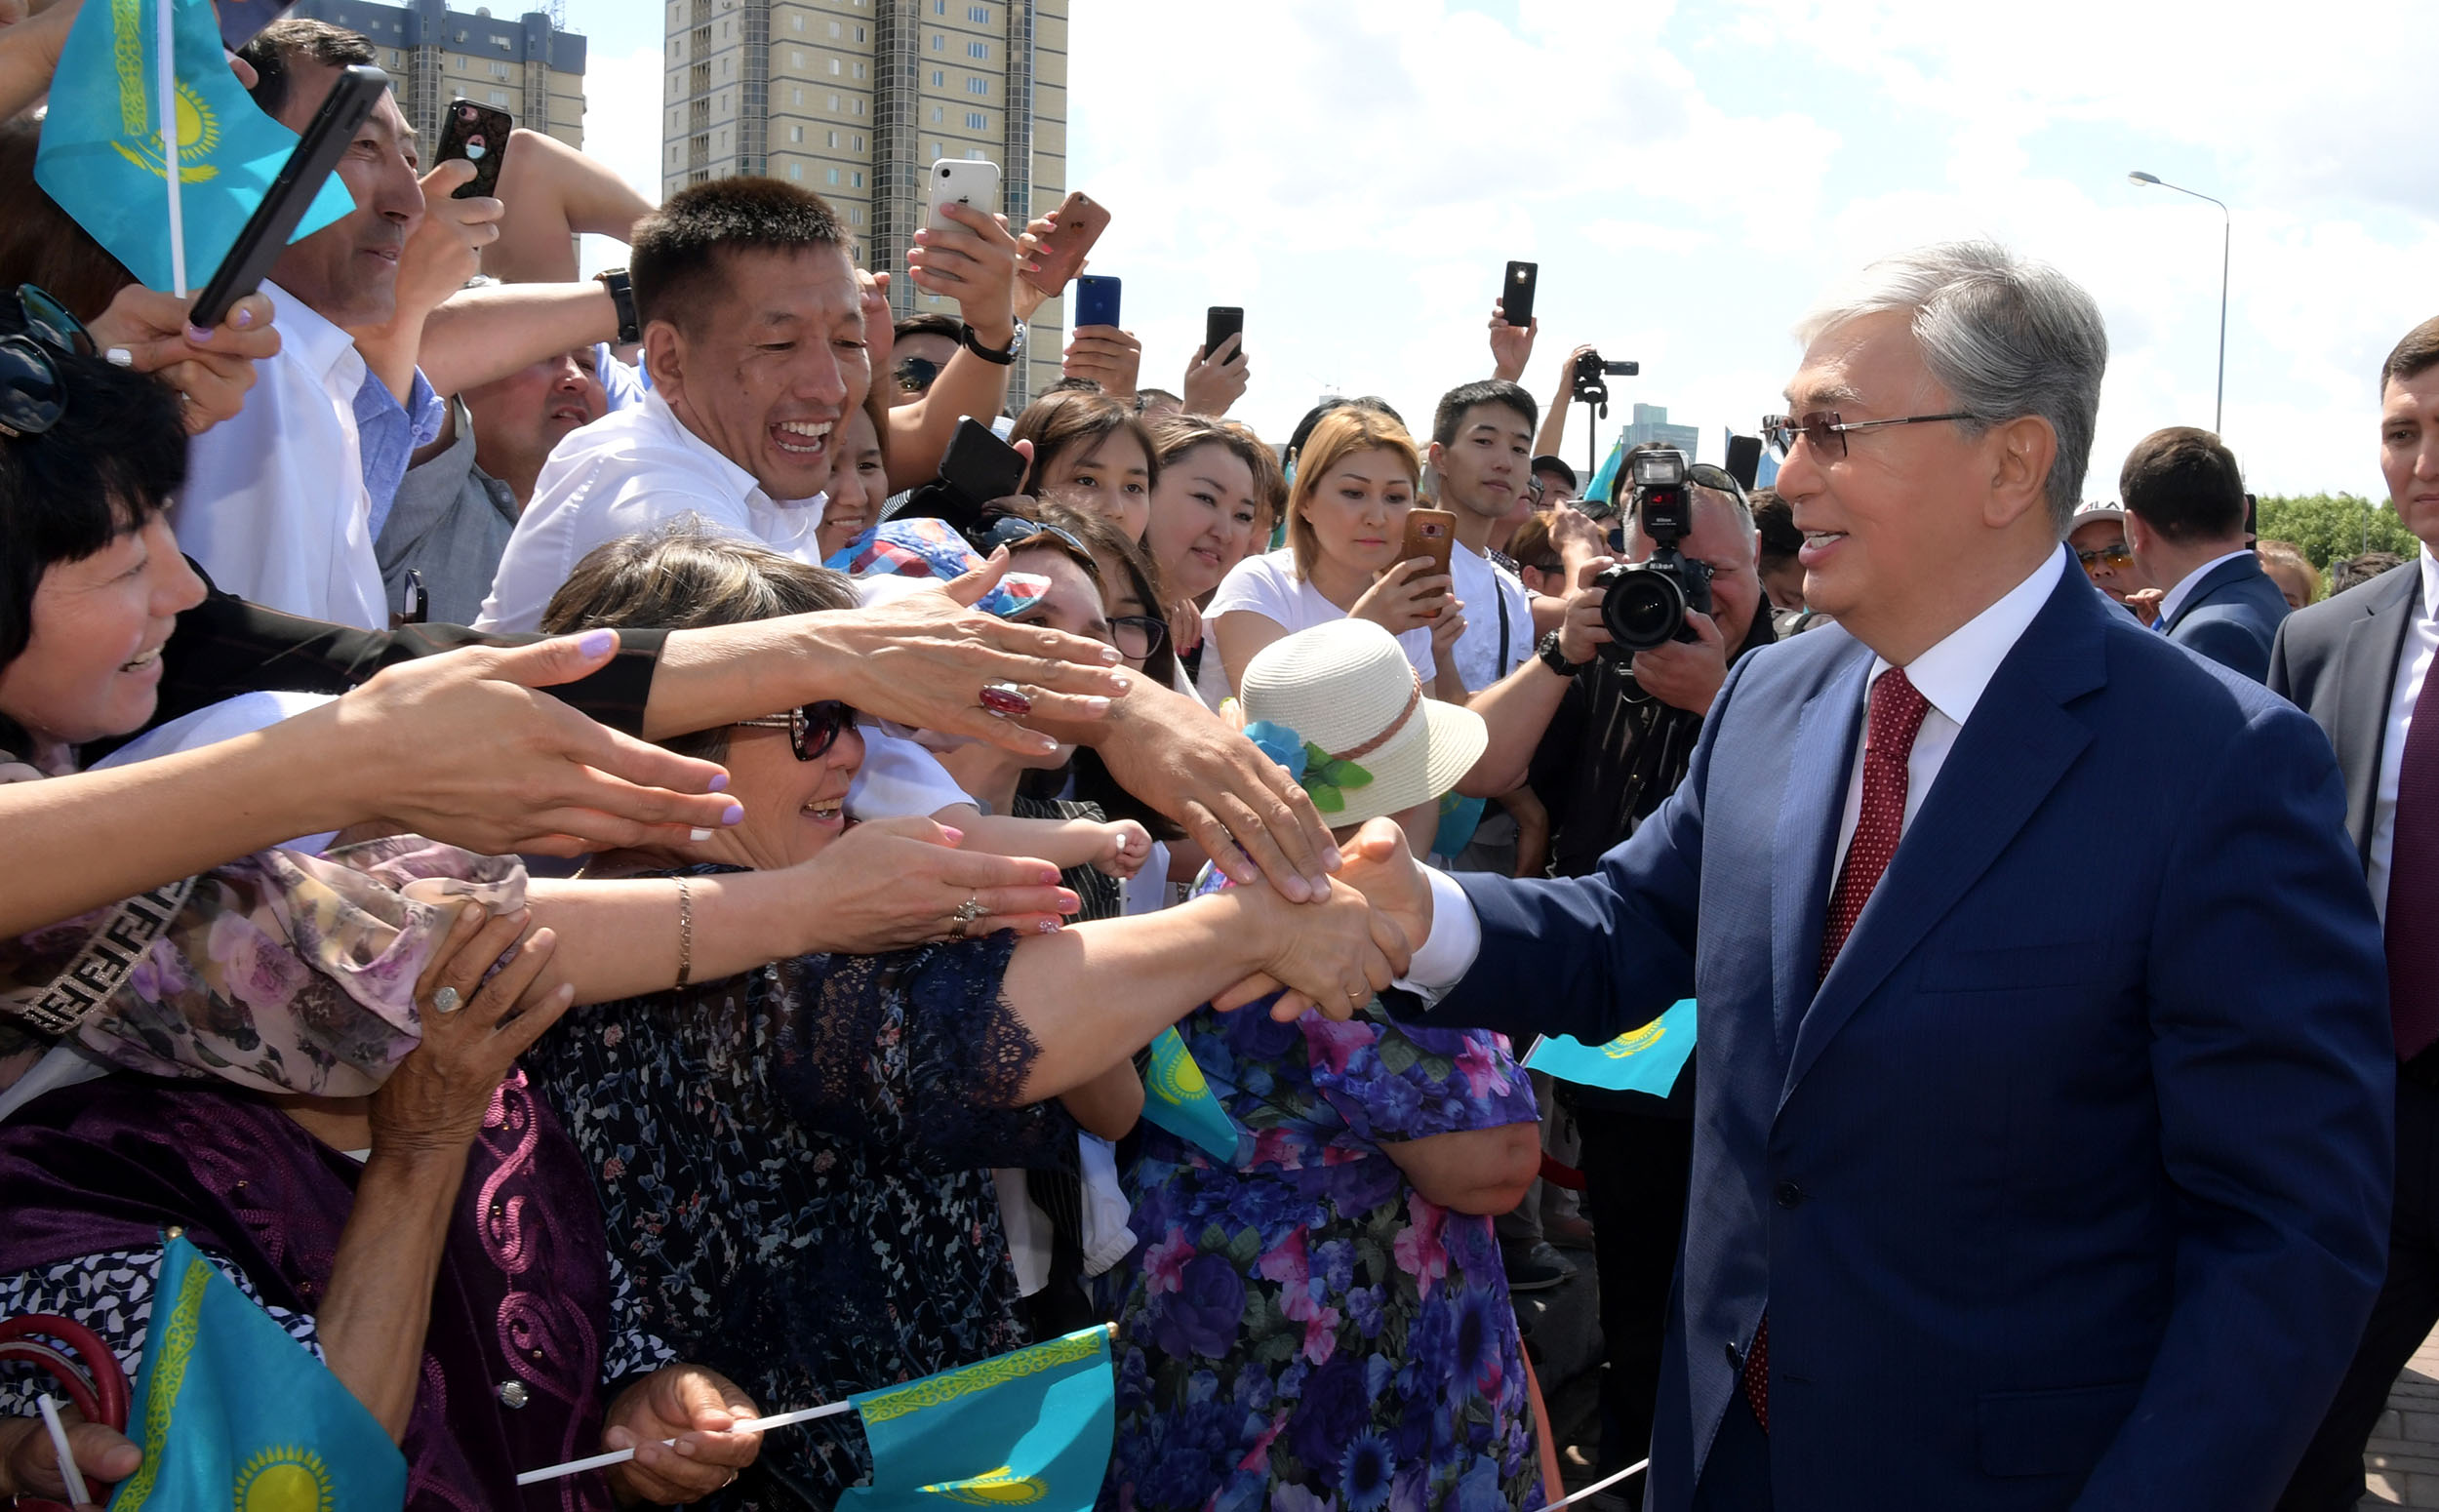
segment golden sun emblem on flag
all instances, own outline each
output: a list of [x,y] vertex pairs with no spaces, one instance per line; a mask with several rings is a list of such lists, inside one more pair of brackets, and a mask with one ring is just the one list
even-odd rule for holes
[[1648,1049],[1666,1033],[1663,1025],[1656,1021],[1643,1028],[1629,1032],[1603,1046],[1603,1053],[1611,1058],[1625,1058]]
[[[189,86],[182,82],[177,86],[176,114],[181,183],[208,181],[218,176],[218,170],[199,160],[206,159],[217,149],[220,136],[220,122],[206,101]],[[133,138],[122,138],[112,144],[127,159],[156,176],[166,177],[166,158],[159,130]]]
[[1047,1483],[1037,1477],[1016,1475],[1012,1466],[1004,1465],[969,1480],[943,1483],[922,1488],[925,1493],[936,1493],[957,1502],[979,1505],[1023,1505],[1043,1500],[1048,1494]]
[[300,1447],[277,1446],[257,1452],[239,1468],[232,1493],[233,1512],[335,1512],[335,1500],[327,1468],[318,1453]]
[[1155,1090],[1172,1101],[1181,1103],[1200,1095],[1207,1091],[1208,1084],[1198,1064],[1187,1054],[1178,1054],[1162,1063],[1156,1060],[1154,1067]]

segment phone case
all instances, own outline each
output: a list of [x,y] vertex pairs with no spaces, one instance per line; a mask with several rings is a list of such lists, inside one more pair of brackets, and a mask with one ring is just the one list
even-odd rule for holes
[[965,203],[987,214],[998,213],[1001,172],[999,165],[982,160],[941,159],[935,161],[930,177],[927,227],[937,229],[955,224],[942,214],[942,207],[949,203]]
[[[1240,307],[1215,307],[1208,308],[1204,352],[1206,359],[1217,353],[1220,345],[1233,336],[1242,337],[1244,310]],[[1240,340],[1238,355],[1242,354],[1242,344]]]
[[1511,260],[1507,264],[1500,297],[1504,323],[1512,327],[1528,326],[1532,321],[1538,281],[1538,263]]
[[1058,222],[1037,251],[1038,271],[1022,275],[1048,298],[1057,298],[1079,272],[1090,250],[1110,221],[1110,212],[1079,191],[1070,193],[1056,214]]
[[1448,576],[1451,570],[1452,555],[1457,521],[1453,513],[1434,509],[1415,508],[1408,513],[1400,560],[1410,560],[1420,555],[1429,557],[1436,563],[1432,575]]
[[452,198],[494,197],[513,126],[513,117],[506,111],[460,99],[452,100],[446,111],[446,124],[435,161],[442,162],[462,158],[474,164],[475,178],[453,192]]
[[942,459],[939,477],[976,508],[1014,494],[1020,488],[1028,464],[1022,456],[986,426],[969,418],[961,421]]
[[1078,329],[1090,326],[1116,327],[1120,325],[1120,279],[1109,276],[1085,275],[1075,279],[1075,302],[1073,326]]

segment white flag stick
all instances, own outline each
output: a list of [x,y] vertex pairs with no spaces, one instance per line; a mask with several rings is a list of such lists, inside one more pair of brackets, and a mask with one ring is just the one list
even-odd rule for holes
[[156,0],[157,79],[162,126],[162,146],[166,175],[174,295],[183,299],[188,290],[182,216],[173,8],[177,0]]
[[1574,1502],[1586,1498],[1646,1469],[1650,1461],[1646,1459],[1568,1495],[1557,1501],[1547,1503],[1543,1512],[1556,1512]]
[[91,1501],[88,1489],[75,1462],[66,1430],[54,1398],[46,1393],[39,1397],[39,1410],[50,1437],[63,1484],[71,1506],[83,1506]]
[[[516,1485],[523,1486],[629,1461],[634,1457],[635,1450],[627,1449],[553,1465],[519,1474]],[[740,1420],[731,1425],[729,1432],[761,1432],[853,1411],[854,1403],[850,1400],[815,1408],[795,1411],[760,1418]],[[660,1441],[665,1446],[674,1445],[676,1439]]]

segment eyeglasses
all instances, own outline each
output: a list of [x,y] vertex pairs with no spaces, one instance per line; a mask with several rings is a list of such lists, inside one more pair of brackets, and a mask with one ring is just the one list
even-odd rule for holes
[[1980,418],[1964,412],[1915,416],[1846,423],[1836,412],[1809,412],[1799,417],[1768,416],[1762,421],[1762,435],[1782,457],[1788,454],[1799,434],[1819,450],[1827,450],[1832,437],[1836,438],[1836,457],[1848,456],[1846,433],[1882,427],[1938,421],[1973,421]]
[[2113,570],[2126,571],[2134,565],[2129,547],[2119,544],[2108,547],[2096,549],[2076,549],[2075,553],[2080,564],[2088,570],[2096,561]]
[[981,527],[974,541],[978,549],[986,555],[1004,546],[1013,552],[1039,542],[1045,537],[1053,538],[1088,562],[1096,560],[1092,551],[1074,535],[1062,528],[1018,515],[1004,515],[990,521]]
[[915,357],[906,357],[899,360],[894,366],[894,377],[902,391],[912,393],[926,392],[933,385],[943,366],[930,359]]
[[1686,480],[1693,485],[1730,494],[1740,501],[1746,498],[1744,487],[1732,474],[1712,464],[1695,463],[1686,468]]
[[1156,654],[1168,636],[1168,624],[1164,619],[1147,615],[1112,617],[1108,620],[1114,646],[1124,657],[1133,660],[1143,660]]
[[789,710],[784,714],[736,721],[737,728],[780,729],[788,731],[793,753],[800,762],[816,761],[827,753],[843,732],[855,723],[858,711],[840,700],[822,700]]
[[51,352],[91,358],[96,348],[86,328],[54,298],[32,284],[19,286],[17,296],[23,331],[0,338],[0,434],[15,439],[46,433],[64,413],[65,393]]

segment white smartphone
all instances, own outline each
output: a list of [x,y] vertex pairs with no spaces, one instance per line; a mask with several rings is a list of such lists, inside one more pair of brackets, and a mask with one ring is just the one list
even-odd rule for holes
[[941,212],[948,203],[964,203],[988,215],[999,211],[1001,170],[999,165],[986,161],[963,159],[940,159],[934,163],[930,177],[927,227],[937,229],[954,224]]

